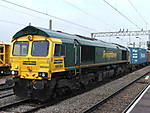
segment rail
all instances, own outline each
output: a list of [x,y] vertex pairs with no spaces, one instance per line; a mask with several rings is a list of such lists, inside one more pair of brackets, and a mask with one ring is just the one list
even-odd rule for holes
[[[82,112],[83,113],[90,113],[94,111],[96,109],[101,105],[102,105],[108,101],[110,99],[120,92],[134,83],[138,80],[140,79],[149,73],[149,72],[141,76],[127,85],[121,88],[111,95],[100,101],[94,105]],[[145,89],[145,88],[144,87],[144,89]]]

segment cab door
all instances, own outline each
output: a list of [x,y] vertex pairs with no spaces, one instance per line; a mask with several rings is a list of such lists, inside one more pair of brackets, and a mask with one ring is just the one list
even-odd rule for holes
[[80,66],[81,62],[81,53],[80,55],[81,51],[81,48],[80,43],[76,40],[74,40],[74,59],[75,57],[74,62],[75,66]]
[[52,72],[59,72],[64,71],[64,58],[66,54],[65,51],[66,53],[66,48],[65,44],[55,44],[54,51],[54,56],[52,66]]

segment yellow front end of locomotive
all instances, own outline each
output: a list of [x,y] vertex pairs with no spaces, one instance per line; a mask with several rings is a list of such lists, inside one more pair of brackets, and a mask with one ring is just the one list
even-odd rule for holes
[[[27,35],[14,40],[12,43],[11,48],[12,46],[11,53],[10,61],[11,63],[11,74],[15,77],[26,79],[30,79],[37,80],[46,79],[51,80],[52,74],[53,72],[58,71],[56,72],[63,71],[64,71],[64,59],[63,57],[58,59],[54,57],[54,49],[55,43],[61,44],[62,43],[60,39],[50,38],[43,37],[41,36]],[[56,59],[61,60],[62,60],[62,64],[61,62],[62,67],[58,68],[59,69],[55,68],[57,63],[55,64]]]

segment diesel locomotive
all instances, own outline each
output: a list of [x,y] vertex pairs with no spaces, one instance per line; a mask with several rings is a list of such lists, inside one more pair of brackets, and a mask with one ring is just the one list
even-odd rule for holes
[[130,71],[129,60],[129,50],[125,47],[117,44],[109,43],[103,41],[82,36],[69,34],[59,31],[55,31],[37,27],[31,26],[27,26],[15,34],[12,39],[10,59],[11,65],[11,73],[13,76],[13,81],[14,87],[13,89],[15,94],[20,97],[26,97],[41,100],[45,100],[49,99],[54,96],[63,94],[70,91],[75,91],[86,86],[87,85],[94,82],[100,82],[108,78],[112,78],[118,76],[122,73]]

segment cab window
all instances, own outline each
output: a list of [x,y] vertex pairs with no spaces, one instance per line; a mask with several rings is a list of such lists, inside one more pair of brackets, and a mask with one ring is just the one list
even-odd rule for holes
[[47,41],[34,41],[32,44],[32,56],[47,56],[48,54],[49,46],[49,42]]
[[13,50],[13,55],[16,56],[27,56],[28,52],[28,47],[29,43],[26,41],[18,41],[14,43]]
[[54,55],[55,57],[66,56],[66,47],[63,43],[62,45],[60,44],[55,44],[55,48]]

